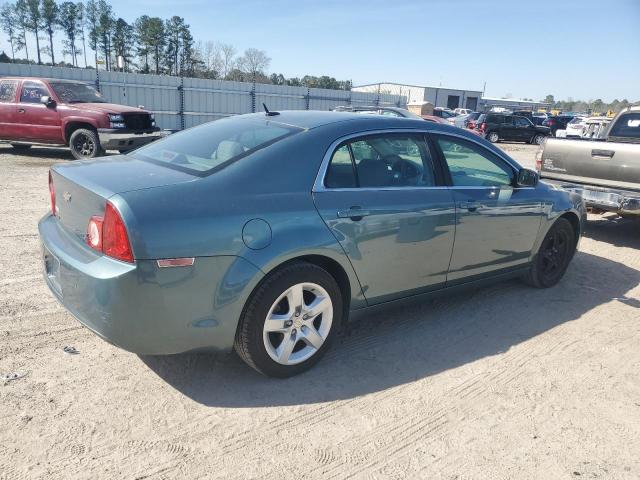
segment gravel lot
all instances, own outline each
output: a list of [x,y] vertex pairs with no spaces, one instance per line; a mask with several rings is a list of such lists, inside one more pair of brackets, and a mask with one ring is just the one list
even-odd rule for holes
[[[323,361],[309,373],[287,380],[266,379],[244,365],[236,356],[188,355],[142,358],[111,346],[84,328],[58,305],[42,281],[36,222],[48,209],[47,169],[54,163],[70,161],[65,150],[33,148],[29,155],[17,155],[0,144],[0,375],[16,372],[25,377],[0,383],[0,479],[57,478],[297,478],[562,479],[577,478],[640,479],[640,224],[610,216],[592,216],[578,253],[562,283],[553,289],[535,290],[513,281],[409,307],[385,310],[355,324],[350,336],[341,335]],[[500,144],[522,163],[532,167],[535,146]],[[64,346],[74,346],[80,354],[64,354]]]

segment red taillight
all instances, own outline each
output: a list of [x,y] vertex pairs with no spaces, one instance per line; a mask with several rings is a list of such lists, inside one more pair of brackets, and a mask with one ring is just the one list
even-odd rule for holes
[[125,225],[119,213],[111,203],[107,202],[106,204],[104,217],[95,216],[91,217],[87,230],[87,243],[94,249],[116,259],[128,262],[134,261]]
[[52,215],[56,215],[55,199],[55,187],[53,182],[52,175],[51,171],[49,171],[48,183],[49,185],[50,197],[51,209]]

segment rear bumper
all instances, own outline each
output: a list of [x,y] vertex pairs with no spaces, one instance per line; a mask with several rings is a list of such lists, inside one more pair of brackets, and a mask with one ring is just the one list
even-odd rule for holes
[[161,131],[157,126],[152,129],[142,131],[119,129],[98,129],[98,134],[100,143],[103,149],[108,150],[127,150],[139,147],[162,137]]
[[43,249],[44,277],[49,288],[62,305],[84,325],[104,339],[121,348],[139,354],[171,354],[199,350],[230,350],[233,346],[237,324],[248,296],[263,274],[254,266],[238,256],[197,257],[192,267],[158,268],[156,260],[139,260],[134,264],[124,263],[96,253],[62,228],[55,217],[47,215],[38,223]]
[[634,216],[640,216],[640,192],[617,189],[592,185],[569,183],[556,180],[545,179],[543,176],[544,182],[556,185],[565,190],[577,193],[581,195],[586,206],[588,207],[617,213],[621,215]]

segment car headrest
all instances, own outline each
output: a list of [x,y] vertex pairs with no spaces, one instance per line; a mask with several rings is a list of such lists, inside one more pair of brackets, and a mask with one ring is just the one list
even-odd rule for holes
[[226,140],[222,140],[219,144],[215,152],[215,159],[222,161],[225,161],[230,159],[241,154],[245,151],[242,145],[236,141]]

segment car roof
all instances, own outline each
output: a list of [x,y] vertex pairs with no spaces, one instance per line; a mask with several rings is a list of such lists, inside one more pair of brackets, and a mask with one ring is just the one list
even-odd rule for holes
[[19,81],[23,80],[32,81],[42,81],[58,83],[71,83],[87,85],[93,82],[88,81],[70,80],[66,79],[43,77],[14,77],[6,76],[8,77],[0,76],[0,80],[15,80]]

